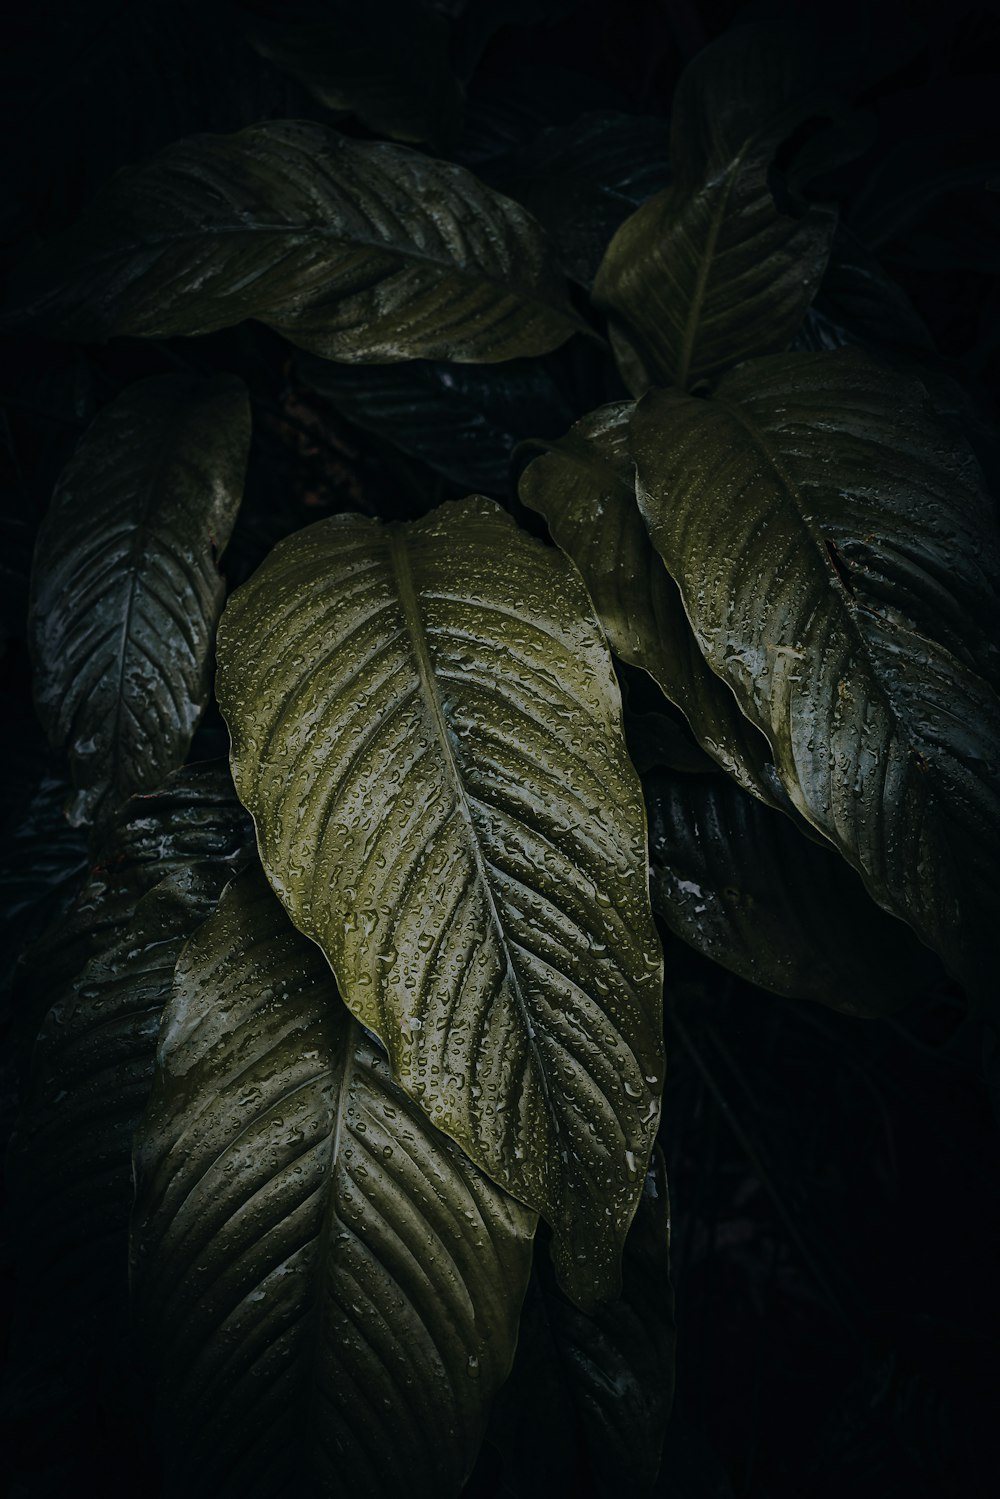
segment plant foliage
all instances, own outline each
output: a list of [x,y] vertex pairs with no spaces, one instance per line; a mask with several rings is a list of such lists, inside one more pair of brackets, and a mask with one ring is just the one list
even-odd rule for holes
[[[761,989],[856,1016],[886,1016],[935,983],[995,1035],[996,852],[1000,830],[1000,543],[963,393],[934,370],[930,337],[862,238],[838,225],[837,169],[865,148],[866,125],[825,81],[809,38],[782,24],[737,28],[695,55],[666,109],[580,108],[555,68],[504,104],[475,89],[477,62],[496,32],[556,22],[572,6],[221,4],[200,20],[235,69],[223,129],[192,88],[177,133],[101,179],[78,213],[21,255],[4,319],[17,336],[80,343],[94,384],[63,419],[77,435],[36,536],[27,627],[36,709],[52,752],[21,798],[14,847],[33,852],[34,882],[10,900],[31,941],[13,978],[20,1108],[8,1158],[21,1295],[13,1349],[30,1376],[7,1400],[43,1420],[66,1359],[100,1392],[147,1374],[166,1494],[287,1498],[482,1494],[483,1464],[497,1464],[496,1493],[549,1493],[570,1467],[591,1494],[653,1491],[673,1396],[675,1335],[664,1139],[664,934]],[[260,69],[314,112],[280,119],[260,105]],[[718,1098],[710,1069],[682,1026],[677,1032]]]

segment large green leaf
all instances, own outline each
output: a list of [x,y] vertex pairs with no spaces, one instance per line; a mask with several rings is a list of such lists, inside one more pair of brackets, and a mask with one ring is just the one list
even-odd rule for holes
[[249,403],[242,383],[225,375],[206,381],[164,375],[130,386],[91,426],[62,475],[38,539],[32,577],[30,621],[37,707],[52,744],[67,751],[76,794],[69,811],[74,824],[104,817],[133,792],[152,789],[185,759],[196,724],[210,694],[211,642],[225,592],[216,560],[228,541],[240,501],[249,443]]
[[789,346],[820,283],[836,219],[832,208],[789,198],[790,213],[776,203],[769,174],[779,146],[816,107],[811,91],[810,54],[794,31],[767,24],[734,30],[702,51],[684,72],[675,95],[671,124],[672,184],[638,209],[616,232],[594,283],[594,300],[609,316],[623,373],[635,395],[656,384],[689,388],[748,357]]
[[456,137],[461,125],[462,95],[449,58],[449,27],[445,18],[416,0],[369,0],[362,5],[346,0],[294,0],[269,16],[240,6],[240,17],[245,34],[259,53],[298,79],[326,107],[354,113],[377,134],[408,142],[429,141],[439,150]]
[[724,379],[711,401],[653,391],[636,407],[632,432],[639,500],[654,542],[679,584],[689,618],[706,657],[771,740],[779,773],[794,804],[859,869],[873,898],[905,919],[971,984],[990,970],[995,940],[995,851],[1000,818],[1000,702],[976,668],[997,681],[1000,556],[992,508],[975,462],[935,418],[923,385],[846,349],[835,354],[778,356],[749,362]]
[[128,1221],[132,1198],[131,1142],[151,1085],[162,1006],[171,984],[175,962],[187,937],[212,909],[230,872],[224,863],[185,866],[162,880],[138,902],[132,919],[69,982],[55,990],[35,1044],[29,1084],[6,1164],[17,1270],[17,1311],[13,1365],[24,1390],[9,1392],[22,1408],[50,1397],[71,1370],[83,1387],[61,1392],[71,1402],[89,1399],[91,1382],[120,1359],[128,1328],[127,1281]]
[[564,1286],[584,1304],[616,1293],[621,1245],[639,1197],[655,1133],[662,1082],[661,957],[648,902],[645,819],[640,790],[622,738],[620,699],[606,647],[580,578],[560,554],[523,534],[492,502],[475,496],[408,525],[385,526],[347,514],[323,521],[280,544],[250,582],[233,595],[220,626],[218,692],[231,731],[236,788],[255,819],[265,870],[298,927],[324,947],[351,1011],[383,1039],[399,1082],[496,1182],[547,1217],[555,1231],[554,1254]]
[[762,805],[719,774],[693,776],[661,771],[644,780],[650,828],[651,896],[654,908],[674,933],[698,951],[755,984],[787,997],[816,1000],[853,1015],[883,1015],[896,1010],[943,976],[935,959],[905,924],[874,905],[854,871],[831,846],[805,839],[789,819]]
[[571,1485],[575,1463],[582,1457],[589,1488],[612,1499],[624,1493],[637,1496],[650,1492],[656,1477],[673,1394],[676,1331],[669,1268],[669,1202],[664,1158],[658,1148],[653,1156],[641,1199],[624,1251],[622,1296],[589,1314],[572,1305],[553,1284],[549,1268],[536,1260],[536,1272],[526,1300],[514,1369],[496,1404],[490,1435],[504,1456],[504,1494],[531,1499],[551,1493],[552,1483]]
[[317,124],[272,120],[228,136],[195,135],[114,176],[67,235],[57,238],[11,293],[20,315],[58,336],[97,341],[124,334],[159,337],[208,333],[254,316],[317,354],[350,362],[433,358],[485,362],[545,353],[585,326],[568,304],[564,281],[542,231],[521,207],[489,190],[463,168],[396,145],[351,140]]
[[474,1460],[492,1397],[510,1369],[536,1218],[492,1185],[395,1084],[382,1051],[343,1008],[323,954],[294,929],[258,870],[239,878],[188,945],[164,1020],[153,1097],[136,1139],[133,1281],[137,1320],[159,1381],[168,1493],[282,1499],[287,1495],[457,1495]]
[[588,414],[523,470],[519,485],[520,500],[545,517],[553,538],[580,570],[613,650],[621,659],[648,672],[666,696],[684,712],[700,745],[748,790],[767,801],[784,800],[773,769],[767,741],[743,715],[733,694],[705,662],[685,613],[680,592],[652,544],[637,505],[629,433],[633,402],[612,403]]

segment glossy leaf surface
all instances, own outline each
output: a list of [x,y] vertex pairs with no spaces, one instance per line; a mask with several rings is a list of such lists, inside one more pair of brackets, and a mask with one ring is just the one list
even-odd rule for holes
[[644,780],[650,826],[651,896],[654,908],[674,933],[698,951],[753,983],[786,997],[816,1000],[852,1015],[882,1015],[893,1012],[942,976],[933,955],[917,940],[908,926],[874,905],[854,871],[833,848],[805,839],[789,819],[748,797],[736,784],[719,775],[693,776],[660,771]]
[[711,401],[669,392],[652,393],[637,406],[632,426],[640,503],[654,541],[680,585],[685,607],[705,655],[770,739],[783,783],[799,811],[859,869],[874,899],[905,919],[973,986],[995,939],[993,858],[1000,819],[1000,703],[977,668],[996,680],[999,556],[994,517],[975,462],[937,422],[920,383],[882,368],[854,350],[828,355],[777,356],[748,363],[725,379]]
[[242,9],[242,28],[253,46],[263,56],[298,79],[314,97],[330,109],[353,112],[377,134],[408,142],[430,141],[439,150],[459,132],[462,96],[449,61],[449,28],[444,17],[414,0],[369,0],[362,6],[346,0],[330,4],[296,0],[271,17]]
[[125,335],[160,337],[209,333],[253,316],[313,353],[350,362],[433,358],[484,363],[543,353],[558,346],[582,326],[566,299],[566,286],[544,235],[525,210],[482,185],[465,169],[399,146],[353,140],[317,124],[271,120],[228,136],[193,136],[116,175],[67,234],[57,239],[11,295],[21,313],[45,332],[90,341]]
[[160,881],[198,862],[235,867],[253,850],[253,833],[250,821],[236,797],[228,767],[224,763],[202,762],[175,771],[154,794],[132,797],[100,835],[84,882],[69,911],[25,954],[17,978],[17,1027],[29,1045],[33,1041],[40,1023],[63,986],[72,982],[92,957],[116,943],[134,915],[139,900]]
[[733,694],[705,662],[685,614],[680,592],[652,544],[637,504],[629,431],[634,402],[608,404],[584,417],[522,472],[519,487],[521,501],[544,516],[553,538],[579,568],[614,652],[621,659],[648,672],[666,696],[684,712],[700,745],[748,790],[770,802],[779,794],[766,740],[743,715]]
[[[551,1492],[551,1484],[572,1482],[573,1467],[581,1452],[596,1492],[610,1496],[648,1494],[656,1479],[673,1393],[676,1332],[669,1264],[670,1221],[665,1162],[657,1147],[624,1251],[622,1296],[587,1315],[559,1293],[546,1266],[540,1262],[526,1301],[515,1368],[497,1403],[491,1434],[505,1459],[505,1493],[529,1499]],[[561,1471],[547,1466],[546,1455],[554,1450],[562,1461]]]
[[153,788],[185,759],[197,721],[210,695],[211,642],[226,590],[216,560],[228,541],[242,494],[250,433],[249,403],[242,382],[223,375],[205,382],[167,375],[135,384],[104,410],[86,434],[61,477],[37,542],[32,579],[30,622],[37,708],[53,746],[67,751],[76,794],[70,808],[71,822],[80,823],[102,818],[134,792]]
[[512,1362],[519,1311],[529,1273],[535,1217],[493,1186],[393,1082],[385,1055],[343,1007],[324,956],[294,928],[258,870],[237,879],[185,950],[165,1017],[153,1095],[136,1142],[137,1197],[133,1227],[133,1281],[139,1326],[159,1384],[170,1492],[280,1499],[287,1495],[457,1495],[475,1457],[490,1401]]
[[788,213],[775,202],[768,174],[779,146],[811,111],[807,52],[797,37],[778,25],[737,29],[703,50],[686,69],[676,91],[671,122],[672,185],[640,207],[617,231],[594,283],[594,300],[609,314],[623,376],[636,396],[652,385],[695,386],[750,356],[788,347],[821,281],[836,220],[833,210],[818,204],[799,203]]
[[662,1082],[661,958],[648,903],[645,812],[622,736],[620,699],[606,647],[580,579],[561,555],[526,536],[495,504],[475,496],[408,525],[384,526],[347,514],[288,538],[229,603],[220,629],[218,692],[231,731],[236,789],[254,817],[264,868],[297,926],[325,948],[348,1006],[383,1040],[399,1082],[493,1179],[552,1222],[559,1275],[571,1295],[586,1303],[616,1293],[620,1247],[635,1208],[654,1137]]

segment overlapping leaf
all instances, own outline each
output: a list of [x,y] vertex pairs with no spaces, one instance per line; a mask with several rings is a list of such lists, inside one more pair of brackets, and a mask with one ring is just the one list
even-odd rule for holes
[[490,1434],[504,1456],[504,1493],[528,1499],[551,1492],[552,1484],[569,1485],[581,1451],[590,1483],[607,1496],[648,1494],[655,1481],[673,1394],[675,1333],[669,1266],[669,1203],[663,1155],[655,1150],[640,1203],[624,1249],[622,1296],[588,1315],[569,1303],[551,1283],[551,1272],[540,1263],[525,1303],[517,1356],[511,1379],[500,1393]]
[[638,1200],[655,1131],[662,1077],[661,960],[648,904],[645,821],[638,784],[622,740],[620,701],[607,650],[578,575],[559,554],[526,536],[492,502],[476,497],[405,526],[384,526],[345,514],[281,542],[252,580],[233,595],[220,626],[218,691],[232,736],[236,787],[254,817],[265,870],[298,927],[324,946],[349,1007],[384,1040],[398,1081],[498,1183],[550,1219],[560,1277],[575,1299],[588,1303],[616,1293],[620,1247]]
[[661,117],[628,115],[610,110],[586,114],[570,125],[545,128],[526,148],[491,165],[489,179],[497,188],[526,206],[551,234],[567,274],[584,286],[591,287],[609,242],[620,225],[641,203],[665,187],[669,179],[669,126]]
[[974,987],[991,971],[996,937],[994,863],[1000,816],[1000,702],[985,675],[996,682],[1000,555],[992,511],[975,462],[937,422],[920,382],[885,370],[853,349],[832,355],[777,356],[748,363],[724,379],[711,401],[671,392],[652,392],[636,407],[632,430],[639,500],[654,542],[678,582],[693,629],[709,661],[770,739],[779,773],[796,807],[859,869],[873,898],[907,920]]
[[766,740],[743,715],[732,692],[706,664],[686,616],[679,591],[652,544],[636,502],[634,469],[629,442],[629,425],[634,403],[621,401],[592,412],[526,467],[518,484],[521,501],[544,516],[553,538],[580,570],[613,650],[621,659],[648,672],[667,697],[684,712],[700,745],[748,790],[767,801],[784,800],[775,777]]
[[849,1014],[884,1015],[897,1009],[943,976],[936,961],[905,924],[874,905],[853,870],[832,847],[805,839],[790,820],[747,796],[735,783],[717,774],[695,776],[660,771],[644,780],[650,828],[651,896],[654,908],[674,933],[698,951],[755,984],[788,997],[817,1000]]
[[463,488],[499,495],[509,491],[511,456],[517,442],[533,435],[560,432],[574,417],[568,393],[549,359],[513,360],[500,365],[459,365],[443,361],[413,361],[389,365],[345,366],[332,361],[303,357],[296,368],[305,383],[331,402],[349,420],[419,458]]
[[701,52],[685,71],[676,91],[671,123],[672,184],[638,209],[617,231],[594,283],[594,300],[609,314],[622,372],[634,395],[655,384],[691,387],[750,356],[788,347],[821,281],[835,223],[835,212],[825,206],[790,200],[786,208],[777,205],[768,176],[778,147],[815,108],[808,50],[797,35],[780,25],[737,29]]
[[317,124],[271,120],[228,136],[198,135],[176,143],[148,161],[117,173],[67,235],[57,238],[11,294],[21,316],[60,336],[97,341],[118,335],[164,336],[208,333],[254,316],[315,353],[349,362],[430,358],[490,362],[547,352],[583,326],[567,302],[565,284],[546,238],[525,210],[482,185],[465,169],[398,146],[352,140]]
[[55,990],[35,1045],[28,1089],[8,1157],[8,1182],[16,1240],[18,1320],[15,1329],[16,1365],[26,1385],[14,1401],[30,1406],[36,1387],[44,1391],[73,1365],[88,1383],[119,1357],[127,1331],[127,1229],[132,1197],[131,1142],[151,1085],[161,1011],[183,942],[214,906],[229,871],[224,863],[189,865],[170,874],[139,900],[132,919],[66,983]]
[[287,1495],[457,1495],[475,1457],[492,1396],[510,1370],[536,1218],[492,1185],[395,1084],[383,1053],[342,1006],[323,954],[296,932],[258,870],[237,879],[186,949],[166,1013],[153,1098],[137,1137],[133,1267],[137,1320],[160,1385],[163,1445],[171,1493],[280,1499]]
[[216,560],[227,543],[241,498],[249,441],[249,406],[242,383],[224,375],[205,382],[167,375],[132,385],[93,423],[61,478],[38,540],[33,571],[30,621],[37,708],[52,743],[67,752],[76,793],[69,812],[74,824],[103,817],[135,791],[152,789],[183,761],[210,691],[211,642],[225,592]]
[[462,96],[449,59],[449,23],[432,9],[413,0],[368,0],[363,6],[349,0],[321,3],[316,0],[295,0],[270,16],[241,8],[238,12],[246,35],[259,53],[294,76],[327,108],[355,113],[377,134],[408,142],[428,141],[440,150],[456,136],[461,122]]

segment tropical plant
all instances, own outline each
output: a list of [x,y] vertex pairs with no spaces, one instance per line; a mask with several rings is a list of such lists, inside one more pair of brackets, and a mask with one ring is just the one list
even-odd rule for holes
[[[592,1492],[645,1493],[654,1485],[672,1397],[674,1341],[666,1177],[657,1139],[665,1068],[661,928],[757,986],[856,1015],[887,1016],[944,966],[974,1014],[986,1014],[999,953],[994,905],[1000,805],[1000,548],[992,505],[953,390],[935,377],[918,320],[815,185],[863,145],[855,115],[822,86],[804,38],[778,25],[738,29],[698,54],[681,78],[669,123],[603,109],[568,123],[480,118],[462,133],[463,86],[490,31],[484,6],[230,6],[246,55],[295,79],[311,118],[242,120],[236,132],[187,134],[108,176],[71,224],[54,232],[13,278],[8,323],[63,344],[145,340],[143,376],[85,405],[85,429],[60,474],[33,553],[28,621],[38,716],[69,785],[49,770],[28,834],[56,851],[14,980],[23,1081],[8,1170],[23,1248],[17,1345],[39,1391],[61,1362],[97,1381],[150,1375],[167,1495],[459,1495],[486,1440],[504,1457],[503,1492],[523,1493],[579,1442]],[[304,459],[341,463],[339,486],[276,494],[262,458],[268,440],[298,432]],[[841,315],[836,289],[861,284],[896,344]],[[355,441],[377,457],[372,485],[341,483]],[[259,370],[280,369],[281,400],[272,404]]]

